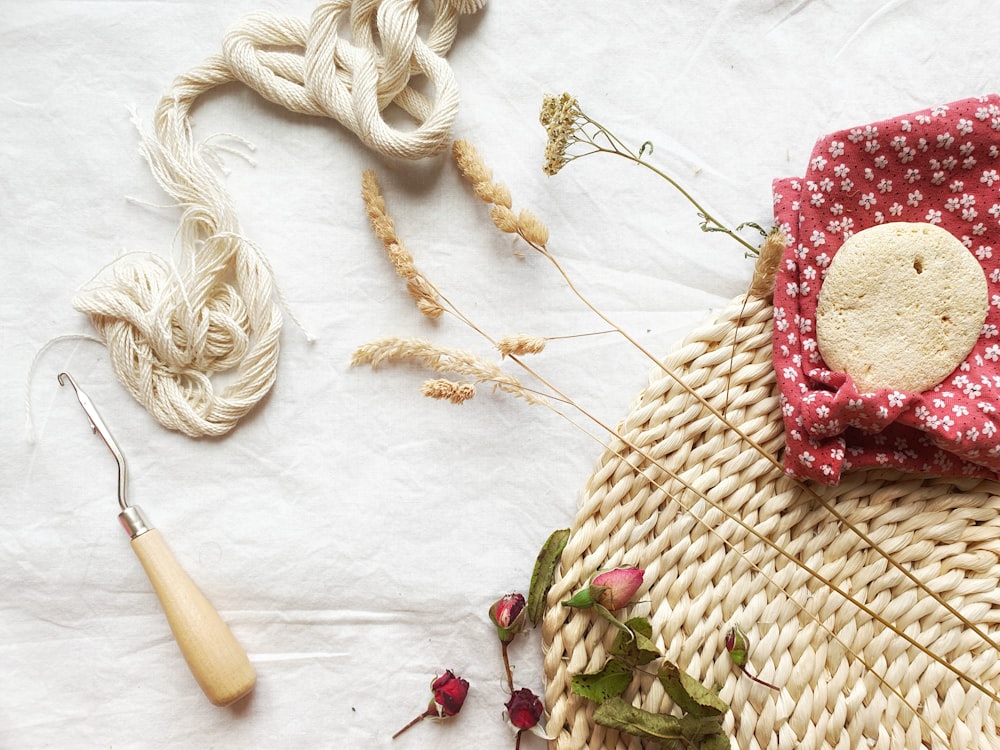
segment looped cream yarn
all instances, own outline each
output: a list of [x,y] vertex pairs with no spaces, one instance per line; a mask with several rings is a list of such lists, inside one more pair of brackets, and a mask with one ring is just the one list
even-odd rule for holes
[[[995,695],[1000,691],[1000,661],[995,650],[804,492],[663,370],[657,367],[618,429],[623,438],[602,455],[586,485],[542,626],[549,733],[557,750],[635,750],[662,746],[594,725],[593,704],[571,692],[572,675],[601,669],[617,631],[601,618],[560,605],[601,569],[632,564],[648,571],[633,612],[651,617],[654,638],[666,656],[706,686],[721,685],[721,697],[732,707],[723,724],[734,748],[779,750],[1000,748],[1000,705],[782,555],[723,512],[728,511]],[[819,490],[841,513],[954,608],[996,640],[1000,629],[1000,485],[988,481],[928,478],[875,470],[847,474],[839,486]],[[665,366],[773,456],[779,454],[785,440],[771,357],[772,306],[766,298],[737,299],[715,319],[701,326],[663,360]],[[749,670],[782,689],[774,691],[754,683],[736,671],[724,647],[724,633],[736,623],[751,637]],[[674,707],[653,674],[635,678],[624,697],[635,705],[658,713]]]
[[[88,285],[74,299],[74,307],[88,315],[108,347],[115,375],[161,424],[193,437],[225,434],[267,394],[275,379],[282,320],[271,271],[265,256],[242,235],[234,207],[213,166],[212,148],[194,142],[189,114],[198,97],[219,85],[239,80],[265,98],[297,113],[333,118],[355,133],[365,145],[390,158],[419,159],[446,149],[459,102],[455,78],[444,57],[456,37],[459,15],[479,11],[487,0],[434,0],[434,18],[424,38],[418,33],[420,0],[338,0],[317,5],[309,22],[259,12],[243,19],[225,36],[222,52],[177,78],[156,107],[152,131],[142,133],[142,150],[157,181],[182,207],[179,233],[180,263],[173,264],[156,257],[127,256],[115,263],[110,276]],[[411,115],[417,126],[407,131],[389,126],[382,113],[392,103]],[[424,76],[433,88],[433,98],[409,85],[416,76]],[[227,372],[229,384],[217,393],[212,377]]]

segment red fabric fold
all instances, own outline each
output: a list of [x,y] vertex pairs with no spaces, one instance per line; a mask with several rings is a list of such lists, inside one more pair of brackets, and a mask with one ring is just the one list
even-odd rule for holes
[[[776,276],[774,299],[774,359],[786,432],[785,469],[792,476],[836,485],[845,470],[882,466],[920,474],[1000,477],[1000,431],[996,412],[1000,406],[1000,97],[989,94],[830,134],[816,142],[804,178],[782,178],[773,182],[775,220],[790,239]],[[846,239],[864,229],[894,221],[934,223],[955,235],[979,261],[988,282],[989,310],[980,337],[969,356],[942,382],[922,394],[887,389],[860,394],[848,374],[830,371],[820,356],[815,336],[817,298],[830,263]]]

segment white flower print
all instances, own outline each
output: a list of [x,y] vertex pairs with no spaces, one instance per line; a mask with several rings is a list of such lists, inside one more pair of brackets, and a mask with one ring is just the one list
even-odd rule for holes
[[983,354],[984,358],[994,362],[1000,361],[1000,345],[994,344],[986,348]]
[[972,121],[965,118],[960,118],[957,127],[958,132],[962,135],[967,135],[973,131],[974,127]]
[[795,381],[798,376],[796,369],[792,367],[786,367],[782,370],[782,374],[785,379],[791,381]]
[[844,155],[844,141],[832,141],[829,146],[828,151],[831,157],[835,158]]
[[960,417],[968,415],[968,410],[966,406],[959,404],[952,407],[952,413]]
[[957,159],[953,157],[948,157],[942,162],[942,166],[949,171],[954,169],[958,163]]
[[832,179],[827,177],[819,182],[818,187],[821,190],[828,193],[832,192],[833,187],[834,183]]
[[937,136],[937,147],[942,148],[949,149],[953,144],[955,140],[953,136],[951,136],[949,132],[945,132]]
[[980,182],[985,184],[989,187],[992,187],[994,183],[1000,181],[1000,175],[994,168],[989,170],[984,170],[980,178]]
[[874,220],[876,224],[881,224],[885,222],[885,216],[882,211],[876,211],[874,214]]
[[925,217],[925,221],[926,221],[932,224],[940,224],[942,219],[941,211],[931,209],[933,210],[929,210]]
[[908,196],[907,204],[913,207],[917,207],[923,198],[922,192],[918,191],[910,192]]
[[898,153],[898,157],[901,163],[906,164],[912,162],[916,155],[916,151],[911,147],[905,145]]
[[983,401],[977,404],[977,406],[980,410],[982,412],[986,414],[995,413],[996,409],[992,403]]
[[872,193],[862,194],[862,195],[858,202],[860,206],[864,207],[866,209],[870,209],[876,203],[875,192],[870,192]]
[[911,168],[906,171],[905,178],[908,184],[912,184],[920,180],[920,170],[915,168]]
[[875,176],[874,170],[866,167],[864,171],[864,177],[866,181],[873,181]]
[[[950,108],[946,105],[937,105],[930,110],[932,117],[942,117],[946,115]],[[930,122],[929,118],[925,122]]]
[[831,258],[826,253],[822,253],[816,257],[815,261],[816,265],[822,268],[826,268],[829,264],[831,262]]
[[818,230],[813,230],[810,240],[814,246],[819,246],[825,244],[826,239],[824,233]]
[[934,185],[938,186],[943,184],[946,178],[945,172],[941,171],[935,171],[932,175],[931,181]]
[[[952,193],[962,192],[964,189],[964,182],[961,180],[955,180],[951,182],[949,187]],[[943,172],[939,174],[944,174]]]
[[817,276],[817,272],[815,268],[811,266],[808,266],[802,270],[802,275],[804,279],[811,280],[815,280]]
[[979,435],[979,431],[974,427],[970,427],[966,432],[966,436],[968,440],[972,442],[977,442]]
[[894,216],[900,216],[903,211],[903,206],[897,202],[889,208],[889,213]]
[[825,202],[826,198],[822,193],[818,192],[812,194],[810,202],[811,206],[817,207],[822,206]]
[[991,246],[984,246],[980,245],[977,249],[975,253],[978,259],[981,260],[987,259],[992,257],[992,250]]
[[873,154],[879,150],[879,143],[874,140],[870,140],[865,143],[864,149],[866,153]]
[[909,120],[903,118],[900,122],[900,128],[902,132],[908,132],[912,130],[912,125]]
[[963,220],[972,222],[978,215],[978,211],[971,207],[963,208],[962,215]]
[[838,163],[833,170],[834,174],[837,178],[844,178],[850,173],[850,169],[847,165],[842,163]]
[[885,194],[892,191],[892,181],[884,178],[885,179],[880,180],[877,186],[878,191],[882,194]]
[[839,216],[843,214],[844,208],[843,204],[838,202],[833,204],[830,208],[830,213],[835,216]]
[[906,137],[901,135],[896,135],[890,142],[890,146],[893,150],[898,151],[904,147],[906,143]]
[[991,273],[989,277],[990,281],[994,283],[1000,283],[1000,268],[995,268]]
[[816,415],[821,419],[826,419],[830,415],[830,411],[829,407],[825,405],[820,405],[816,410]]
[[841,188],[843,192],[848,193],[852,190],[854,186],[854,182],[849,178],[845,178],[841,183]]
[[991,438],[996,431],[996,425],[991,421],[986,421],[982,426],[982,432],[987,438]]
[[807,451],[799,454],[799,461],[810,468],[815,461],[815,457]]
[[821,156],[816,156],[810,163],[811,168],[815,171],[823,171],[827,163],[828,163],[826,159]]
[[998,333],[998,329],[996,325],[992,324],[984,324],[981,334],[983,337],[989,339],[995,337]]
[[874,159],[874,163],[875,167],[881,169],[885,169],[888,164],[888,159],[883,155],[879,155]]
[[975,148],[974,144],[971,142],[966,142],[960,146],[959,151],[960,155],[966,157],[970,156],[974,152]]
[[988,211],[989,214],[995,218],[1000,217],[1000,204],[993,204]]
[[862,141],[865,137],[863,131],[859,128],[853,128],[849,133],[847,137],[851,142],[856,144]]
[[889,405],[895,407],[899,407],[903,406],[905,398],[903,394],[898,391],[894,391],[888,395],[888,401]]
[[963,169],[967,170],[971,170],[977,163],[976,159],[972,155],[963,160],[962,165]]

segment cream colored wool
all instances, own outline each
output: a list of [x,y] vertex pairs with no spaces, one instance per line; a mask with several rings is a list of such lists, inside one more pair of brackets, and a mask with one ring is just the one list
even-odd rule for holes
[[[224,38],[222,51],[176,79],[156,108],[152,131],[143,133],[142,151],[160,185],[183,209],[178,236],[181,258],[176,266],[154,256],[129,256],[116,263],[110,276],[88,286],[74,298],[74,307],[89,315],[108,348],[116,376],[160,423],[190,436],[224,435],[265,396],[275,380],[282,320],[271,270],[265,256],[242,235],[235,209],[212,164],[213,152],[193,139],[190,112],[199,96],[218,86],[239,80],[265,98],[297,113],[333,118],[355,133],[365,145],[390,158],[419,159],[446,149],[458,105],[457,84],[444,56],[455,39],[460,14],[477,12],[487,0],[436,0],[434,19],[424,39],[417,33],[419,0],[340,0],[318,4],[309,21],[257,12],[240,21]],[[392,103],[417,121],[413,130],[391,128],[381,114]],[[432,99],[409,86],[412,77],[424,75],[435,90]],[[217,393],[211,377],[228,372],[229,385]]]

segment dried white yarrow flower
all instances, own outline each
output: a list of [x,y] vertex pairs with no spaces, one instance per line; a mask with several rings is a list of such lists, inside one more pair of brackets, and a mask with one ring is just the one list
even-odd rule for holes
[[544,97],[539,120],[547,132],[547,140],[543,170],[550,175],[555,175],[568,161],[566,152],[574,138],[578,126],[577,119],[581,113],[576,99],[567,93],[557,96],[549,95]]

